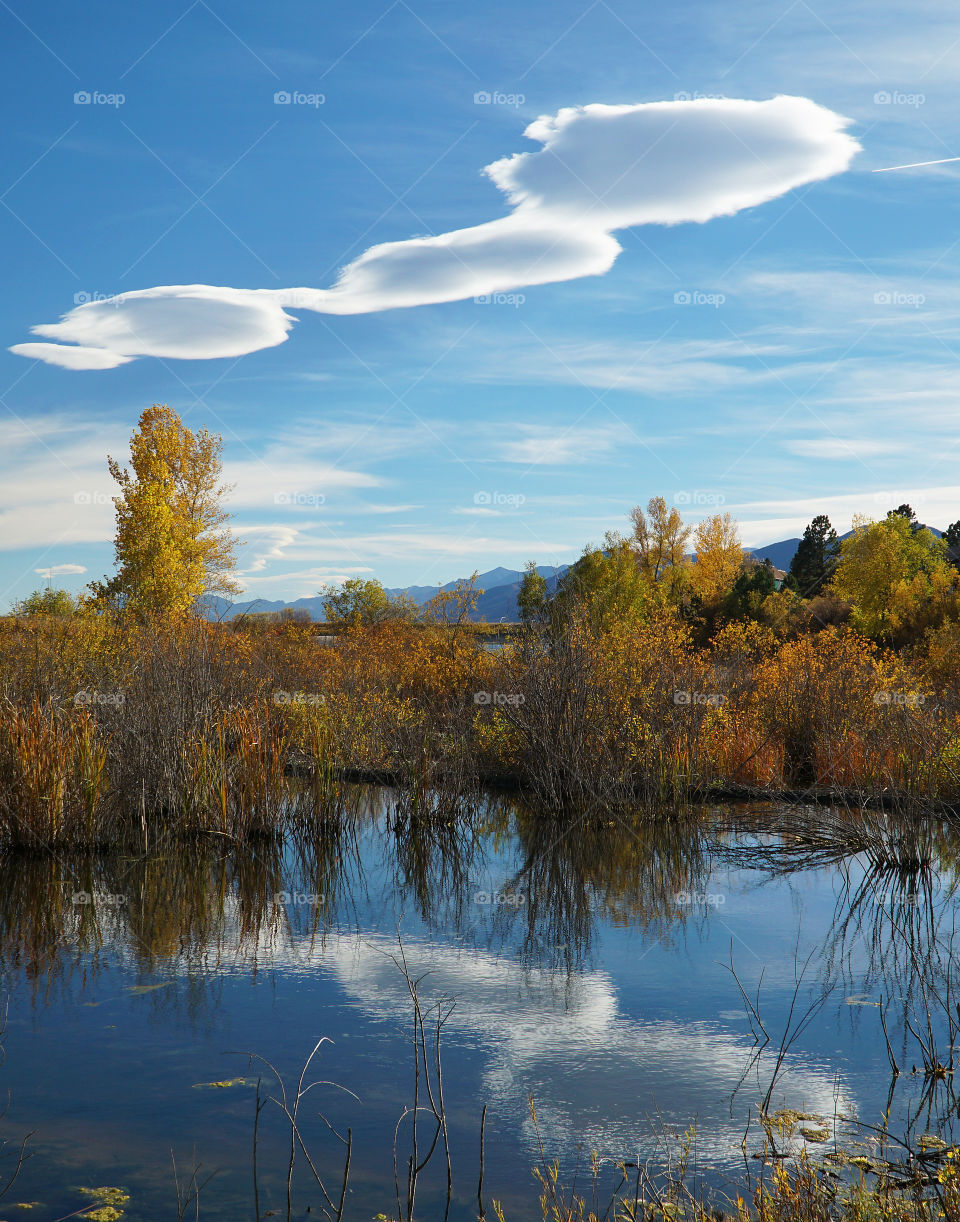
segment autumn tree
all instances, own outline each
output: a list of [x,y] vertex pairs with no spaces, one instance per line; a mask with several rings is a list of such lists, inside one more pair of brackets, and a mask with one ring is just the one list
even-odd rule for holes
[[91,585],[95,597],[140,614],[178,615],[191,611],[204,593],[234,595],[241,589],[234,579],[236,541],[226,526],[229,517],[221,503],[230,488],[222,483],[222,438],[203,429],[196,433],[185,427],[177,413],[165,405],[154,405],[143,412],[131,440],[130,469],[108,456],[108,468],[122,491],[114,498],[117,526],[115,544],[117,571],[112,579]]
[[651,583],[659,586],[667,601],[676,602],[686,583],[688,563],[685,551],[693,528],[684,523],[682,516],[676,508],[668,508],[663,496],[649,499],[646,512],[639,505],[630,513],[633,526],[633,545],[641,574]]
[[790,574],[795,581],[798,592],[805,598],[812,598],[819,595],[835,571],[840,555],[840,540],[827,515],[818,515],[806,527],[790,565]]
[[866,635],[879,640],[899,641],[939,622],[955,609],[959,576],[947,558],[947,543],[925,528],[914,529],[911,517],[895,510],[880,522],[862,518],[855,519],[853,534],[842,543],[840,562],[831,585],[833,593],[853,604],[851,623]]
[[744,553],[736,520],[727,512],[710,516],[699,523],[694,533],[695,563],[690,573],[691,584],[704,603],[716,603],[730,590],[742,569],[744,561]]

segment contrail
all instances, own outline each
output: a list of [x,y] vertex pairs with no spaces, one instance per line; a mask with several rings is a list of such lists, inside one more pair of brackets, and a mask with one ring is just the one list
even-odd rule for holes
[[960,157],[953,157],[941,159],[882,168],[873,170],[874,173],[887,172],[912,168],[917,168],[934,165],[960,161]]

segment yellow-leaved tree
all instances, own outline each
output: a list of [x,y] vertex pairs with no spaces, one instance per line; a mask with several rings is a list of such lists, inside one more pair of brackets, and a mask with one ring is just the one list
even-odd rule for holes
[[689,565],[685,552],[692,528],[684,523],[682,516],[676,508],[668,508],[665,499],[661,496],[649,499],[646,514],[639,505],[632,510],[631,519],[634,527],[632,543],[639,571],[662,601],[677,603],[686,584]]
[[694,546],[696,561],[689,577],[694,588],[706,604],[718,602],[732,587],[744,565],[744,553],[736,520],[728,512],[707,517],[697,525],[694,535]]
[[852,603],[852,623],[865,635],[878,640],[895,642],[914,637],[956,615],[958,603],[958,574],[947,557],[947,543],[897,510],[878,521],[856,516],[853,531],[842,543],[840,562],[832,579],[831,590],[835,595]]
[[231,488],[221,483],[222,438],[203,429],[196,433],[185,427],[177,413],[165,405],[154,405],[144,411],[131,438],[130,470],[108,456],[109,471],[120,486],[121,494],[114,498],[117,526],[115,544],[117,571],[113,578],[90,586],[97,599],[139,614],[182,615],[192,610],[201,594],[237,594],[241,588],[233,578],[237,542],[225,526],[229,516],[222,507],[222,499]]

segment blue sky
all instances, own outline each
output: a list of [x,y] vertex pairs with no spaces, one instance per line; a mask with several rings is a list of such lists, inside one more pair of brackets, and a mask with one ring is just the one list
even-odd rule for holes
[[[610,529],[624,529],[630,507],[660,493],[693,520],[722,507],[739,518],[747,545],[794,535],[821,510],[845,530],[856,511],[878,516],[906,498],[934,526],[960,518],[956,419],[960,243],[955,208],[960,162],[875,175],[875,168],[960,156],[960,24],[948,4],[745,4],[527,3],[286,3],[26,4],[0,2],[3,110],[0,242],[6,291],[0,299],[0,606],[52,578],[73,590],[111,570],[113,521],[105,454],[122,457],[139,412],[154,401],[173,405],[190,425],[221,432],[247,596],[294,599],[349,575],[377,575],[387,586],[438,583],[477,569],[567,562]],[[213,285],[209,299],[122,298],[125,293],[174,285]],[[32,333],[80,307],[63,331]]]

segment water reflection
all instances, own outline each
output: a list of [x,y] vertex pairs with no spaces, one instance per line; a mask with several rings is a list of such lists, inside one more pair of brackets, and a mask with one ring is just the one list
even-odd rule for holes
[[[37,1012],[64,1016],[55,1038],[78,1040],[68,1024],[80,1011],[142,992],[154,1022],[213,1039],[231,1021],[253,1028],[242,1044],[268,1056],[306,1049],[328,1030],[344,1041],[345,1072],[364,1102],[368,1141],[390,1132],[405,1098],[397,1067],[404,1045],[390,1042],[408,1020],[408,990],[393,961],[399,928],[413,974],[425,974],[425,998],[457,1000],[445,1034],[452,1079],[464,1093],[453,1139],[471,1144],[483,1101],[503,1123],[501,1155],[512,1176],[524,1171],[533,1141],[524,1101],[535,1096],[543,1132],[561,1159],[581,1143],[613,1158],[654,1150],[649,1121],[658,1111],[680,1127],[699,1120],[698,1157],[721,1168],[736,1161],[755,1082],[736,1090],[756,1048],[735,985],[720,966],[732,957],[776,1044],[788,1018],[795,984],[794,956],[813,965],[803,984],[802,1006],[827,990],[835,999],[803,1043],[786,1051],[777,1079],[776,1099],[830,1117],[853,1114],[912,1139],[929,1127],[947,1133],[957,1114],[951,1061],[960,1026],[954,949],[960,833],[953,822],[801,808],[702,808],[669,820],[647,811],[611,818],[539,815],[502,796],[477,799],[359,790],[322,823],[285,842],[172,844],[147,858],[102,854],[73,859],[9,856],[0,863],[0,975]],[[110,1075],[116,1050],[92,1042],[84,1051],[101,1075]],[[118,1089],[110,1104],[135,1128],[145,1122]],[[187,1085],[235,1073],[191,1065],[183,1071]],[[280,1000],[234,989],[266,979]],[[757,1070],[761,1096],[773,1070],[767,1053]],[[138,1033],[106,1020],[94,1032],[116,1029],[132,1044]],[[37,1030],[39,1061],[54,1043]],[[728,901],[722,910],[703,902],[711,894]]]
[[634,929],[667,943],[698,910],[682,898],[702,892],[711,865],[705,850],[706,815],[668,821],[641,814],[613,821],[564,816],[548,820],[502,798],[456,810],[422,809],[403,799],[330,821],[317,836],[225,846],[221,841],[170,847],[160,854],[137,858],[107,854],[71,859],[10,855],[2,864],[4,885],[0,890],[0,967],[21,969],[42,988],[83,958],[89,970],[96,970],[96,953],[105,945],[123,945],[143,971],[173,959],[183,964],[220,962],[268,963],[271,948],[287,948],[292,935],[320,938],[333,921],[357,923],[371,902],[371,883],[432,930],[481,931],[489,945],[516,947],[526,965],[572,971],[589,957],[599,923]]

